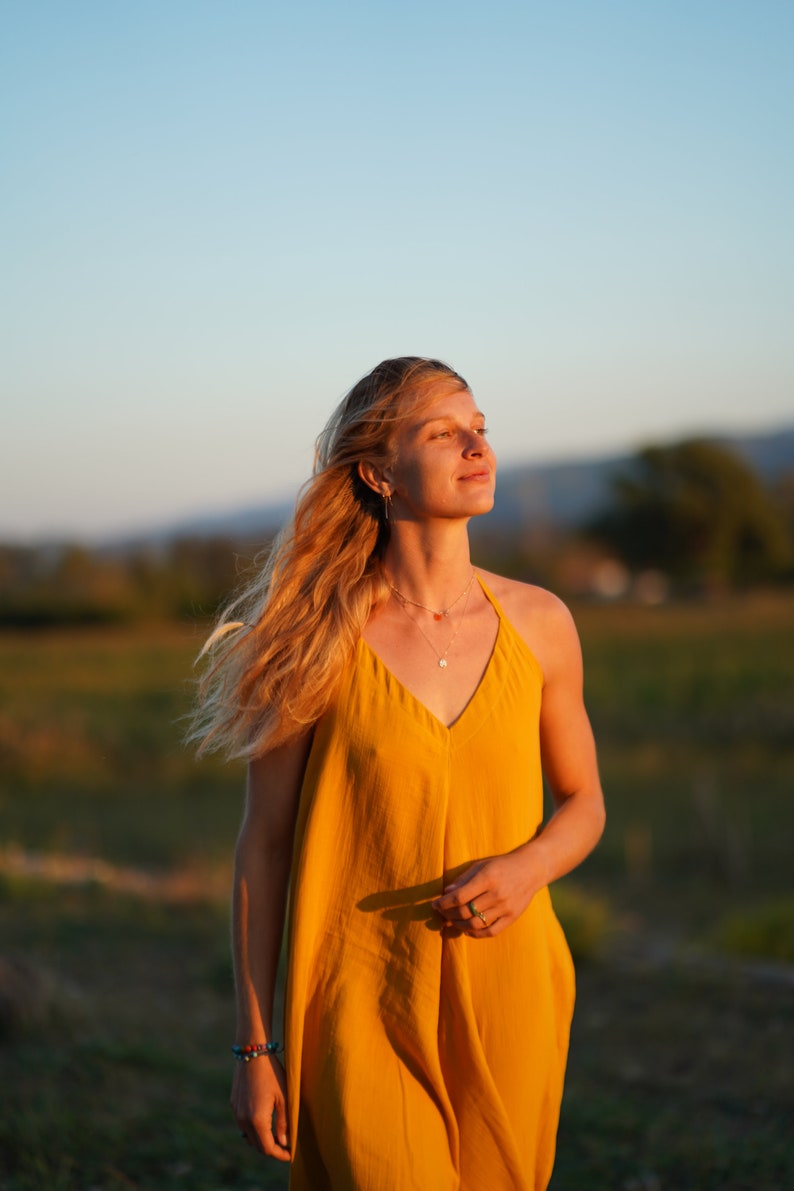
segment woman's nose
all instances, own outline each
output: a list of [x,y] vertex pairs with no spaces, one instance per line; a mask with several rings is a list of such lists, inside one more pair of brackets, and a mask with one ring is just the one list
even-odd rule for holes
[[483,454],[487,447],[487,444],[482,435],[472,432],[467,435],[464,445],[464,453],[468,456],[477,456]]

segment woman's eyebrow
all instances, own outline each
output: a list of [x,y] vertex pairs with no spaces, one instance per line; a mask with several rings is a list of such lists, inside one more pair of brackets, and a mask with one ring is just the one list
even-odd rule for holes
[[[439,422],[447,422],[456,420],[455,414],[446,414],[427,419],[419,424],[420,428]],[[480,419],[485,420],[485,415],[479,411],[474,411],[472,415],[472,420]]]

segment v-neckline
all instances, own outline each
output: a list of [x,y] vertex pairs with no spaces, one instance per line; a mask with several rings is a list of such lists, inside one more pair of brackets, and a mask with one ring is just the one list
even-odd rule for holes
[[504,619],[501,609],[478,574],[477,580],[485,596],[497,615],[497,632],[486,664],[471,694],[459,713],[450,723],[446,723],[428,707],[426,703],[415,694],[413,690],[397,677],[375,649],[361,636],[359,641],[385,674],[390,682],[424,713],[435,726],[446,734],[451,734],[461,723],[476,702],[490,676],[497,651],[501,648],[504,635]]

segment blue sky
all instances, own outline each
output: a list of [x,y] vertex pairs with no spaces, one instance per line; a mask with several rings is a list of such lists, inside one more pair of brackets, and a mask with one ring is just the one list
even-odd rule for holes
[[765,0],[575,0],[560,3],[403,0],[399,3],[163,0],[5,0],[0,9],[0,304],[4,417],[0,448],[0,540],[57,533],[89,538],[291,493],[310,471],[313,439],[338,399],[360,375],[389,354],[432,354],[448,360],[468,379],[489,419],[492,441],[503,463],[609,452],[705,429],[767,429],[794,419],[794,153],[794,4]]

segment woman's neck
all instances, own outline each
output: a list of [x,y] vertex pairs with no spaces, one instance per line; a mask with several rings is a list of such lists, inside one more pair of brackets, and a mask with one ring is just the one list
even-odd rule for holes
[[445,608],[458,596],[472,576],[473,571],[466,528],[454,526],[441,527],[442,532],[407,533],[402,526],[393,528],[392,537],[384,555],[384,569],[388,582],[402,596],[435,609]]

